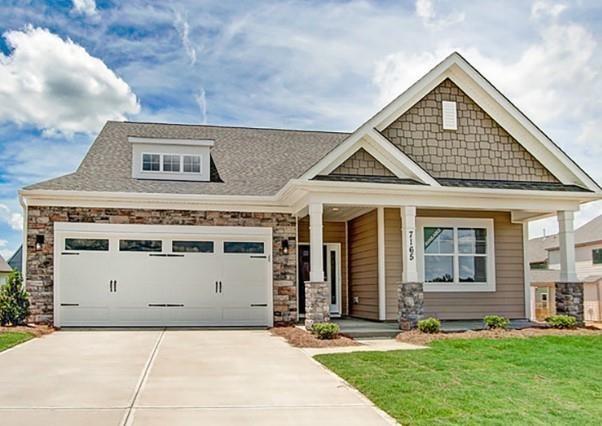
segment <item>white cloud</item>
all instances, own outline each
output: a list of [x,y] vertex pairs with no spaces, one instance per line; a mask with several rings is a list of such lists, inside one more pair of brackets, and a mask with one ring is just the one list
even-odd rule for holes
[[196,49],[191,42],[189,35],[190,30],[189,25],[187,19],[178,12],[174,12],[175,16],[174,26],[178,33],[183,46],[190,61],[190,64],[193,65],[196,63],[197,57]]
[[23,217],[21,213],[12,212],[9,207],[3,204],[0,204],[0,221],[7,223],[12,229],[18,231],[23,229]]
[[207,105],[205,89],[203,88],[202,87],[197,95],[195,95],[195,99],[199,107],[201,114],[201,123],[206,125],[207,121]]
[[556,18],[563,12],[567,9],[567,5],[560,3],[555,3],[545,0],[538,0],[533,3],[531,10],[531,17],[536,19],[545,16]]
[[421,18],[424,24],[429,27],[438,29],[462,22],[464,21],[465,17],[464,13],[456,12],[450,14],[446,16],[440,17],[435,10],[435,8],[432,0],[416,0],[415,6],[416,14],[419,18]]
[[0,256],[2,256],[2,258],[8,261],[13,254],[14,252],[14,250],[6,249],[0,249]]
[[10,31],[3,34],[12,51],[9,56],[0,55],[0,120],[11,121],[22,124],[31,124],[50,133],[96,132],[108,120],[124,120],[127,114],[136,114],[140,109],[137,99],[126,82],[121,79],[99,59],[91,56],[86,50],[69,39],[64,40],[46,29],[27,27],[21,31]]
[[8,241],[3,239],[0,239],[0,247],[6,247],[6,246],[8,243]]
[[72,10],[74,13],[89,16],[93,16],[97,14],[96,5],[95,0],[72,0],[73,6]]

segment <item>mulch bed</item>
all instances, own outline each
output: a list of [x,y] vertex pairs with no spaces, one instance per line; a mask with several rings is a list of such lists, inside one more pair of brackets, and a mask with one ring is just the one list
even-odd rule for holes
[[397,336],[397,340],[401,342],[420,345],[424,345],[437,340],[490,338],[494,339],[509,338],[525,338],[541,336],[555,336],[570,335],[574,336],[593,335],[602,336],[602,330],[598,330],[590,328],[580,328],[571,330],[546,328],[528,328],[520,330],[489,330],[469,331],[454,333],[442,333],[428,334],[415,330],[401,333]]
[[5,332],[26,332],[30,333],[36,337],[38,337],[49,334],[55,331],[53,327],[46,325],[37,325],[31,324],[33,325],[15,326],[0,326],[0,333]]
[[348,337],[341,335],[335,339],[329,340],[325,340],[319,339],[312,334],[298,327],[292,326],[288,326],[286,327],[275,327],[270,330],[273,335],[285,338],[289,344],[295,347],[304,348],[342,347],[343,346],[357,346],[361,344]]

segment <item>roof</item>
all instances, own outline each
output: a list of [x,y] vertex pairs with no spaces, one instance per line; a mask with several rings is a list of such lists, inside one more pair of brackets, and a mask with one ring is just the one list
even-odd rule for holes
[[506,189],[529,190],[557,191],[568,192],[591,192],[591,191],[576,185],[568,185],[559,183],[524,181],[483,180],[469,179],[437,178],[437,181],[443,186],[479,188]]
[[[339,144],[348,137],[348,133],[197,125],[122,122],[108,121],[92,145],[77,171],[64,176],[28,186],[25,190],[55,190],[154,193],[229,195],[275,195],[289,180],[297,178]],[[200,182],[133,179],[131,169],[132,149],[128,140],[130,136],[172,139],[207,139],[216,141],[211,156],[222,182]]]
[[2,256],[0,254],[0,273],[8,272],[12,272],[12,269]]
[[396,176],[366,176],[342,174],[335,175],[319,175],[313,178],[313,180],[328,181],[353,182],[376,183],[408,184],[411,185],[424,185],[424,184],[413,179],[403,179]]
[[17,271],[22,272],[22,251],[23,247],[22,244],[10,258],[9,257],[8,263],[13,270]]
[[[581,226],[575,230],[575,245],[588,245],[586,244],[602,241],[602,215],[600,215]],[[546,250],[555,250],[559,249],[559,244],[556,234],[555,236],[556,238],[553,244],[547,246]]]
[[548,258],[548,250],[553,247],[558,245],[558,235],[553,235],[531,239],[528,242],[528,249],[529,263],[538,263],[546,261]]

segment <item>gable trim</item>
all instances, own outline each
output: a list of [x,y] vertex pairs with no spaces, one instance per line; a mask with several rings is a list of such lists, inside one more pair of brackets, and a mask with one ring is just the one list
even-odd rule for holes
[[437,181],[404,153],[396,147],[382,135],[374,129],[371,128],[356,132],[324,157],[304,174],[300,179],[305,180],[310,180],[319,175],[328,175],[343,163],[360,149],[363,148],[386,168],[391,171],[394,175],[401,179],[416,179],[426,184],[434,186],[440,186]]

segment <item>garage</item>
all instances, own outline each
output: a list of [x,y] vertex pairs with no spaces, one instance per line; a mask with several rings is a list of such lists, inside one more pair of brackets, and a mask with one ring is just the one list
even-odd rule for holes
[[55,281],[54,286],[55,324],[62,326],[270,326],[272,322],[272,277],[271,228],[252,227],[90,224],[86,223],[55,223]]

